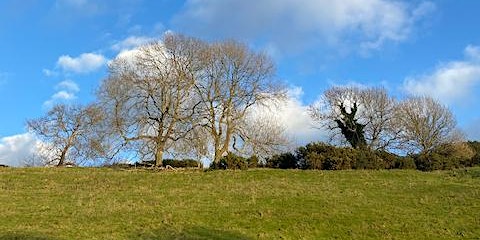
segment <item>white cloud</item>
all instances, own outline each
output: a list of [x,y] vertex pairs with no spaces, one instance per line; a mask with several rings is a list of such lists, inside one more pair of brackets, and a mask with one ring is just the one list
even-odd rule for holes
[[480,59],[480,47],[471,45],[469,45],[465,48],[464,52],[465,56],[469,59],[475,61],[479,61]]
[[58,72],[57,72],[53,70],[47,69],[43,69],[42,71],[45,76],[49,77],[53,77],[58,76]]
[[407,39],[412,33],[417,23],[427,16],[436,8],[432,2],[422,2],[417,5],[408,2],[389,0],[345,0],[341,1],[321,0],[267,0],[255,1],[254,6],[252,1],[220,0],[188,0],[184,6],[185,10],[174,18],[173,23],[191,33],[214,38],[223,37],[231,37],[243,39],[252,39],[263,38],[268,43],[269,47],[276,46],[281,49],[295,51],[302,47],[307,48],[319,47],[319,43],[331,45],[351,46],[360,51],[367,51],[380,48],[387,42],[401,42]]
[[308,106],[301,101],[303,95],[303,91],[301,87],[293,87],[288,90],[288,97],[285,101],[275,104],[271,104],[267,107],[259,107],[253,110],[255,115],[259,115],[260,116],[265,115],[278,121],[279,125],[285,127],[285,133],[293,142],[297,146],[303,145],[315,141],[325,141],[328,137],[328,133],[315,127],[315,123],[308,113]]
[[433,72],[419,76],[407,77],[404,82],[404,90],[410,94],[419,95],[428,95],[436,98],[448,104],[461,103],[467,101],[472,97],[474,92],[480,87],[480,47],[468,45],[464,51],[465,59],[460,61],[451,61],[437,66]]
[[57,66],[64,70],[64,71],[78,73],[88,73],[97,70],[103,66],[107,63],[107,59],[103,55],[99,54],[91,53],[84,53],[79,56],[75,58],[71,57],[72,56],[66,55],[60,56],[57,62]]
[[52,95],[52,100],[72,100],[76,98],[75,94],[73,93],[62,90]]
[[71,92],[79,92],[80,90],[79,86],[73,81],[71,80],[65,80],[56,85],[56,89],[63,89],[67,90]]
[[140,46],[148,43],[154,41],[154,38],[150,37],[142,36],[129,36],[129,37],[112,45],[111,49],[115,51],[126,51],[134,49]]
[[0,138],[0,164],[11,166],[22,166],[27,158],[29,158],[36,154],[39,145],[39,141],[32,134],[28,133],[21,134]]
[[80,90],[79,86],[74,81],[70,80],[64,80],[56,85],[55,88],[58,91],[52,95],[49,100],[45,101],[42,105],[46,108],[49,108],[56,103],[62,102],[66,102],[71,101],[77,99],[76,92],[77,94]]

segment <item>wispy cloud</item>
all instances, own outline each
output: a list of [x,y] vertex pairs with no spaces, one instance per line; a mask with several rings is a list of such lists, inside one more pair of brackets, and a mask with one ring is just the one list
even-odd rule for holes
[[58,90],[50,97],[51,98],[43,103],[44,108],[49,108],[56,103],[62,102],[66,102],[71,101],[77,99],[76,95],[80,90],[79,86],[74,81],[70,80],[66,80],[59,83],[55,86],[55,90]]
[[460,104],[463,102],[467,102],[473,96],[474,92],[477,93],[480,87],[480,47],[471,45],[469,45],[464,50],[464,59],[459,61],[452,61],[440,64],[432,72],[417,76],[407,77],[404,82],[403,87],[407,93],[417,95],[428,95],[436,98],[448,104]]
[[173,24],[186,31],[201,36],[206,36],[214,38],[223,37],[232,37],[242,39],[264,39],[270,48],[294,51],[309,49],[323,45],[336,46],[343,48],[353,48],[360,52],[366,52],[381,48],[387,43],[396,43],[404,41],[410,37],[417,24],[434,11],[435,5],[427,1],[417,4],[401,1],[379,0],[365,0],[361,1],[353,0],[336,1],[324,0],[306,0],[299,2],[295,0],[275,0],[247,1],[225,0],[221,1],[211,0],[187,0],[183,11],[173,18]]
[[78,73],[89,73],[97,70],[102,67],[107,63],[107,59],[103,55],[94,53],[83,53],[77,57],[73,57],[66,55],[60,56],[57,62],[57,66],[65,71],[69,72]]
[[131,50],[147,43],[151,42],[155,40],[156,39],[152,37],[142,36],[130,36],[112,45],[111,49],[115,51],[126,51]]
[[56,89],[64,89],[71,92],[79,92],[80,90],[79,86],[74,81],[70,80],[65,80],[56,85]]
[[54,70],[46,69],[42,69],[42,72],[45,76],[50,77],[55,77],[59,75],[59,73]]

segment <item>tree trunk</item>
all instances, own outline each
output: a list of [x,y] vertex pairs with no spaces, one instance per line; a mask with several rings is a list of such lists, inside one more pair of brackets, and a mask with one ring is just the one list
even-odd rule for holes
[[68,150],[68,148],[64,148],[61,153],[59,161],[57,165],[58,166],[63,166],[65,163],[66,154]]
[[155,166],[157,167],[161,167],[163,164],[163,148],[157,147],[157,149],[155,153]]
[[216,148],[214,155],[214,163],[219,163],[222,156],[221,152],[218,148],[218,151]]
[[215,136],[214,143],[214,158],[213,160],[215,164],[219,163],[221,156],[221,150],[219,136]]

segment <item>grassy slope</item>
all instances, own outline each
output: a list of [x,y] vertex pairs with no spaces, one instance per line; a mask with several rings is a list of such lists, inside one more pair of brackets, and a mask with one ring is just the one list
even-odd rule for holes
[[435,239],[480,238],[480,168],[475,168],[466,173],[441,172],[427,173],[412,171],[321,171],[267,170],[198,172],[166,172],[124,171],[108,169],[0,169],[0,239],[173,239],[276,239],[280,238],[293,239],[349,239]]

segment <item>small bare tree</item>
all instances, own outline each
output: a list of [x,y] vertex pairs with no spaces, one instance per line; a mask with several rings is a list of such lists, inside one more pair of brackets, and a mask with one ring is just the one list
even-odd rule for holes
[[398,126],[401,126],[401,139],[402,141],[410,152],[414,152],[427,153],[444,144],[451,143],[455,132],[456,122],[454,116],[448,108],[431,97],[424,96],[420,97],[410,97],[400,103],[399,110],[396,116],[398,122]]
[[67,163],[75,163],[77,164],[90,159],[94,159],[101,150],[95,139],[91,137],[95,127],[94,126],[102,120],[103,115],[99,109],[92,105],[86,107],[76,106],[69,106],[61,104],[62,105],[56,105],[43,117],[27,121],[28,129],[36,134],[38,138],[44,142],[43,147],[48,149],[50,159],[47,160],[46,164],[54,164],[61,167]]
[[[292,144],[285,133],[285,127],[280,124],[275,118],[275,114],[267,109],[262,109],[262,113],[252,113],[247,116],[243,123],[241,128],[239,128],[241,132],[241,136],[244,136],[242,143],[241,142],[242,148],[238,150],[248,155],[254,155],[262,159],[264,159],[273,155],[282,153],[293,149]],[[238,149],[237,146],[234,147]]]
[[247,142],[250,132],[243,129],[248,110],[256,105],[260,105],[273,100],[283,98],[286,93],[274,79],[274,66],[272,62],[265,54],[252,52],[245,45],[232,41],[210,44],[202,53],[202,70],[198,76],[195,86],[196,92],[201,101],[201,106],[198,120],[206,130],[213,147],[213,161],[217,162],[230,150],[236,146],[236,142]]
[[102,83],[99,93],[99,99],[110,117],[108,120],[112,129],[111,134],[119,137],[121,143],[119,147],[139,153],[142,159],[154,158],[156,166],[161,166],[164,152],[175,142],[183,138],[193,129],[195,124],[191,120],[199,104],[192,91],[195,81],[195,71],[198,71],[196,62],[197,52],[202,44],[197,40],[178,35],[165,35],[163,42],[155,42],[140,47],[135,54],[128,59],[122,58],[115,59],[110,65],[110,76]]

